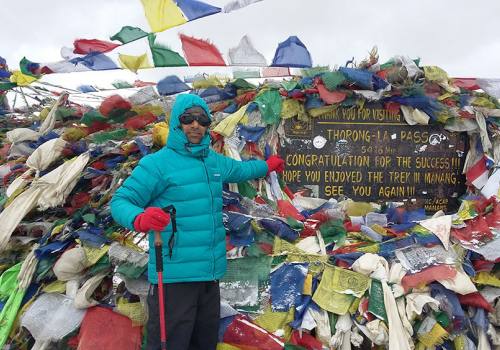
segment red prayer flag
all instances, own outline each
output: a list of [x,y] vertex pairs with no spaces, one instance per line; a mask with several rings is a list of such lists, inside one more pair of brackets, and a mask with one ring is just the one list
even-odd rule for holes
[[346,93],[339,91],[328,91],[323,84],[318,84],[317,87],[320,97],[326,104],[333,104],[342,102],[347,97]]
[[104,53],[111,51],[117,47],[122,45],[114,43],[95,39],[78,39],[74,41],[74,48],[73,52],[77,54],[88,54],[94,52]]
[[466,180],[477,188],[480,189],[487,183],[489,171],[487,167],[487,159],[483,154],[483,157],[478,160],[466,173]]
[[158,84],[154,82],[148,82],[140,80],[136,80],[134,81],[134,85],[135,87],[139,87],[154,86]]
[[180,38],[185,57],[190,67],[191,66],[227,66],[221,54],[215,46],[207,41],[195,38],[180,34]]
[[476,78],[453,78],[452,81],[455,86],[469,90],[476,90],[480,89],[480,87],[477,83],[477,82]]
[[435,266],[432,266],[414,274],[406,275],[402,278],[401,283],[405,291],[406,292],[412,288],[418,287],[423,285],[427,285],[432,282],[441,280],[450,279],[454,278],[457,274],[457,270],[453,267],[446,265],[439,265]]
[[457,294],[460,304],[465,305],[473,306],[477,308],[482,308],[486,310],[488,312],[492,312],[495,310],[482,295],[482,294],[478,292],[473,292],[475,293],[465,294],[466,295]]

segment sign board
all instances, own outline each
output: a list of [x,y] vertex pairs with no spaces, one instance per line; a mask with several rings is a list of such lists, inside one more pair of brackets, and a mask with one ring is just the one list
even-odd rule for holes
[[356,201],[407,201],[424,207],[428,211],[450,211],[458,208],[457,197],[464,193],[465,189],[462,172],[466,148],[466,135],[447,131],[441,126],[407,125],[401,112],[393,112],[376,105],[371,105],[363,108],[355,107],[348,108],[342,107],[330,110],[319,116],[303,121],[294,118],[285,121],[285,136],[281,154],[286,163],[284,179],[292,189],[307,187],[316,195],[323,198],[336,198],[345,196]]

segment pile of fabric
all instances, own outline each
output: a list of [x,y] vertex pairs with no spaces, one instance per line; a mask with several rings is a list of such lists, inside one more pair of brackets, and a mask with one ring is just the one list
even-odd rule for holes
[[436,67],[423,67],[406,57],[397,57],[381,65],[375,52],[356,67],[313,69],[286,81],[268,81],[256,86],[242,79],[225,82],[213,77],[198,80],[187,86],[170,76],[157,85],[161,96],[150,86],[127,99],[111,95],[96,109],[70,104],[65,93],[38,113],[22,118],[2,117],[0,244],[0,345],[6,349],[141,349],[147,313],[144,302],[147,294],[147,248],[142,235],[125,230],[112,221],[107,203],[141,157],[162,147],[167,140],[171,95],[190,89],[208,102],[215,120],[211,128],[214,149],[236,159],[265,158],[279,150],[283,121],[289,118],[307,119],[338,106],[358,106],[376,100],[388,109],[401,109],[408,124],[440,124],[449,131],[468,132],[470,143],[464,173],[484,159],[486,175],[471,180],[457,213],[430,213],[398,203],[362,203],[343,198],[320,199],[294,194],[275,173],[260,181],[228,185],[224,194],[224,219],[227,230],[228,271],[221,283],[220,349],[349,349],[354,348],[427,349],[488,349],[500,346],[500,274],[500,236],[499,170],[494,167],[500,163],[500,105],[497,99],[481,91],[472,79],[449,79],[444,71]]

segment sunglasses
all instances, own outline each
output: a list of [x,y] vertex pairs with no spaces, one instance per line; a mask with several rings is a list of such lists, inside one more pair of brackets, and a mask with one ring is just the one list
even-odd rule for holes
[[185,124],[183,125],[188,125],[196,121],[202,126],[204,127],[208,127],[211,123],[210,119],[207,115],[203,114],[199,114],[183,113],[179,118],[180,123]]

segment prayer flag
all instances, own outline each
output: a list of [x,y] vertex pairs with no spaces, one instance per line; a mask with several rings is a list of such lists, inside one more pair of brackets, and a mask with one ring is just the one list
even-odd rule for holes
[[144,55],[137,56],[121,54],[119,54],[119,60],[122,68],[125,68],[130,70],[136,74],[138,69],[148,68],[152,67],[150,63],[146,53],[142,54]]
[[110,40],[117,40],[124,44],[134,41],[143,37],[145,37],[149,34],[137,27],[127,26],[125,26],[120,30],[121,31],[110,37]]
[[83,54],[83,55],[91,53],[104,53],[112,50],[121,45],[115,43],[94,39],[78,39],[74,41],[74,48],[73,52],[77,54]]
[[173,27],[183,24],[187,22],[186,18],[179,7],[171,0],[141,0],[144,8],[145,15],[153,32],[160,32]]
[[274,60],[273,58],[272,66],[283,67],[296,67],[300,68],[307,67],[312,67],[312,61],[311,56],[309,52],[305,46],[300,40],[297,36],[292,36],[283,42],[279,43],[278,47],[275,53]]
[[245,35],[240,41],[237,47],[229,49],[229,58],[231,65],[254,66],[267,66],[266,60],[264,56],[254,48],[248,36]]
[[477,83],[482,90],[483,90],[488,94],[496,98],[500,98],[500,79],[477,79]]
[[21,72],[22,71],[17,70],[13,71],[11,76],[10,77],[10,82],[15,83],[19,86],[26,86],[37,80],[38,78],[31,75],[26,75]]
[[25,75],[28,75],[34,77],[40,77],[40,64],[38,63],[33,62],[23,57],[19,63],[21,72]]
[[168,67],[183,66],[187,66],[187,64],[183,57],[178,53],[169,49],[163,45],[155,43],[156,38],[155,34],[151,33],[148,37],[150,49],[151,49],[154,65],[156,67]]
[[103,54],[97,53],[91,53],[81,57],[76,57],[70,60],[69,62],[75,65],[82,65],[92,70],[107,70],[116,69],[119,67],[109,57]]
[[212,44],[207,41],[195,38],[180,34],[180,38],[185,56],[190,66],[224,66],[226,65],[222,56],[218,49]]
[[477,188],[480,189],[487,183],[488,177],[488,169],[486,165],[486,158],[487,157],[483,156],[466,172],[466,176],[467,180]]
[[174,75],[166,77],[158,82],[157,87],[159,94],[163,96],[171,95],[186,91],[190,89],[188,85],[183,82],[180,78]]
[[228,13],[243,8],[257,2],[263,1],[261,0],[236,0],[228,3],[224,6],[223,12]]
[[213,6],[209,4],[200,1],[194,0],[175,0],[176,4],[180,7],[185,17],[190,21],[215,14],[221,12],[221,8]]

